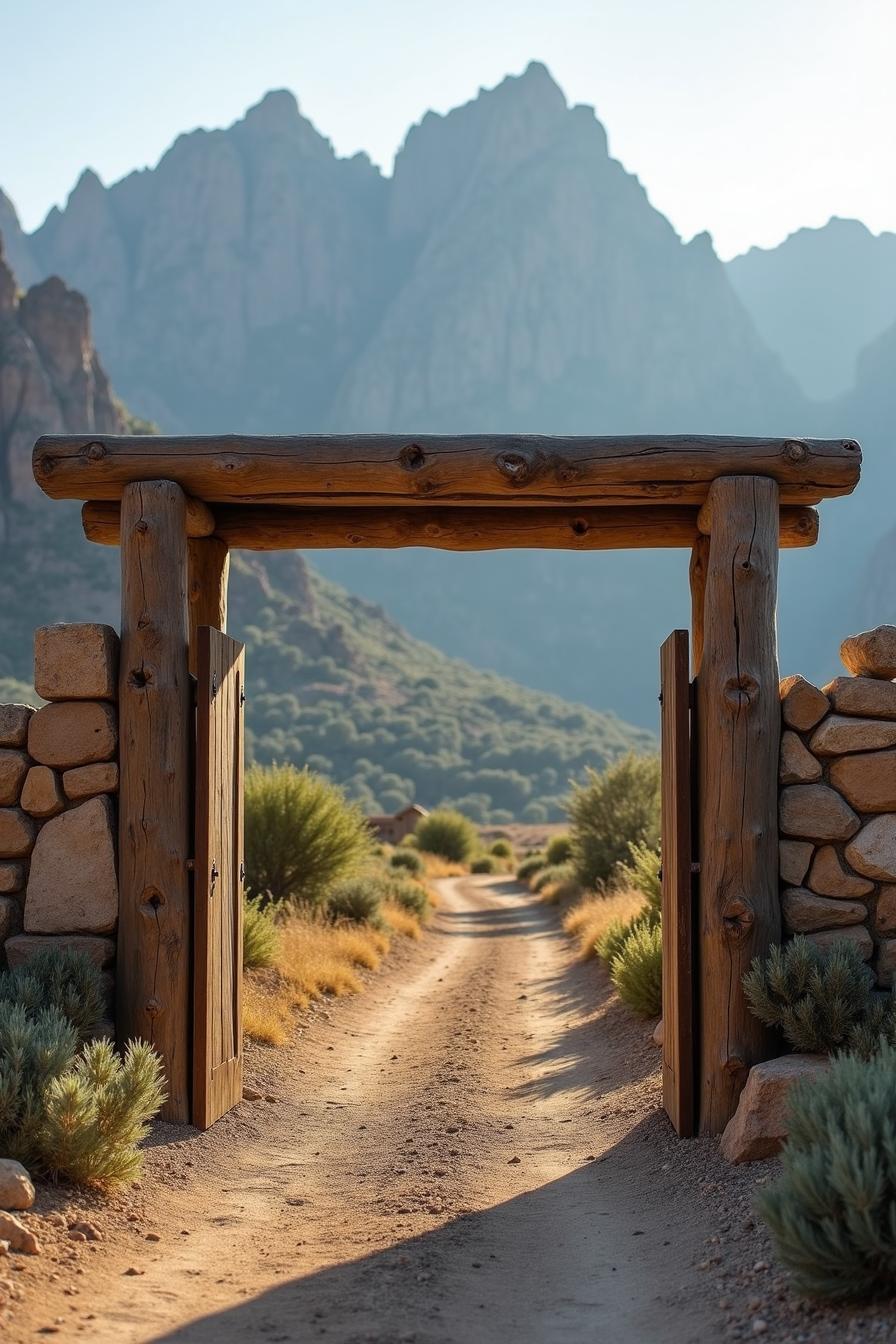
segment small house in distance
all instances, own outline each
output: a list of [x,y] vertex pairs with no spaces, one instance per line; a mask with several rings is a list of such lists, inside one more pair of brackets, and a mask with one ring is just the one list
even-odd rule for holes
[[369,824],[379,841],[389,844],[398,844],[407,836],[413,833],[420,819],[428,815],[428,810],[415,803],[406,806],[393,815],[372,815],[367,818]]

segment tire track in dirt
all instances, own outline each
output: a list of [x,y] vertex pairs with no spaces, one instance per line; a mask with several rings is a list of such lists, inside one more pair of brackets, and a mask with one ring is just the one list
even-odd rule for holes
[[151,1153],[139,1231],[156,1226],[163,1240],[148,1245],[112,1236],[91,1268],[89,1313],[67,1318],[65,1331],[105,1344],[162,1339],[180,1344],[224,1344],[245,1339],[434,1344],[547,1344],[605,1339],[616,1344],[686,1344],[706,1337],[714,1321],[685,1285],[706,1231],[698,1199],[676,1199],[667,1122],[657,1112],[657,1054],[627,1016],[598,996],[596,968],[575,963],[553,913],[510,881],[451,878],[442,882],[439,910],[425,941],[370,984],[364,996],[317,1015],[290,1050],[253,1052],[278,1103],[246,1105],[208,1132]]

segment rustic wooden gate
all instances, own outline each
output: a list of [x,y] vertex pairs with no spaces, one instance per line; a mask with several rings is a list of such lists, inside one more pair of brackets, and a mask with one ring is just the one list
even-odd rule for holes
[[242,1091],[242,1021],[241,1017],[243,882],[243,750],[244,646],[218,630],[204,626],[197,630],[197,684],[194,899],[194,1006],[192,1121],[204,1130],[240,1100]]
[[695,1021],[694,872],[692,861],[692,749],[688,630],[675,630],[661,647],[661,729],[662,775],[661,808],[662,844],[663,1039],[663,1099],[665,1108],[679,1136],[693,1136],[696,1122],[696,1069],[699,1052]]

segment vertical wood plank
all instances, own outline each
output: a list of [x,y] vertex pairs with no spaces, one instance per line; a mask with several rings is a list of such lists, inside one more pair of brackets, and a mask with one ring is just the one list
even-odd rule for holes
[[117,1029],[121,1042],[137,1036],[151,1042],[163,1057],[169,1095],[162,1116],[177,1123],[189,1121],[190,951],[190,892],[187,864],[191,848],[190,774],[192,715],[188,668],[187,565],[184,492],[170,481],[132,483],[124,488],[121,513],[121,649],[119,695],[120,739],[119,867],[121,896],[117,962]]
[[689,571],[691,598],[691,674],[695,679],[699,674],[703,656],[704,640],[704,616],[706,579],[709,557],[710,538],[700,533],[692,548]]
[[688,631],[676,630],[663,643],[660,656],[662,696],[661,733],[662,775],[661,806],[662,847],[663,1033],[663,1104],[679,1136],[690,1137],[695,1133],[695,1066],[697,1049],[695,1015],[692,849],[690,690]]
[[197,632],[200,626],[208,626],[222,631],[226,631],[229,570],[230,561],[228,545],[214,536],[188,539],[188,554],[189,576],[188,582],[190,671],[193,676],[198,676],[197,651]]
[[733,1113],[750,1067],[773,1052],[771,1037],[748,1009],[741,982],[751,960],[780,938],[777,849],[777,779],[780,725],[775,616],[778,560],[779,488],[773,480],[762,477],[725,477],[713,482],[708,499],[711,531],[704,606],[704,649],[697,686],[698,771],[699,775],[701,1057],[700,1132],[719,1134]]

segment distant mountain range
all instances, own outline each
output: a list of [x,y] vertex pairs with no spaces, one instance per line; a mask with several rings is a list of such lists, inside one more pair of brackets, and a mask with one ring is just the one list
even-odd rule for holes
[[[154,169],[135,172],[107,189],[90,170],[33,235],[21,233],[8,200],[0,205],[9,254],[30,281],[56,272],[88,295],[113,380],[129,405],[171,431],[455,431],[811,433],[865,437],[868,479],[853,502],[827,505],[818,552],[785,556],[782,565],[782,667],[821,676],[832,670],[839,638],[854,621],[866,564],[887,523],[890,324],[896,322],[896,237],[875,238],[854,221],[838,221],[722,265],[705,233],[685,244],[650,202],[641,184],[609,156],[604,130],[589,107],[570,107],[544,67],[536,64],[445,116],[429,114],[411,130],[388,178],[362,155],[340,160],[286,91],[270,93],[231,128],[182,135]],[[670,627],[687,621],[686,556],[512,552],[462,557],[430,552],[332,553],[314,557],[323,572],[386,608],[415,634],[474,663],[645,724],[654,723],[658,645]]]

